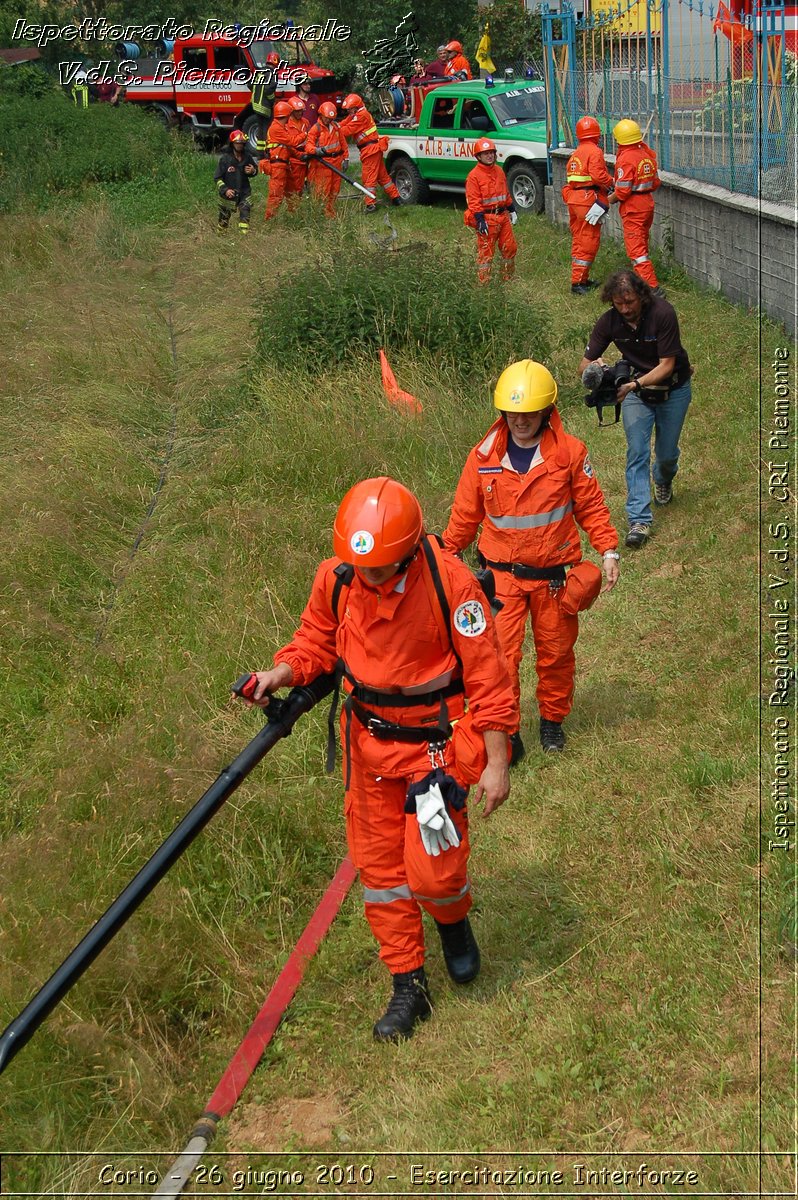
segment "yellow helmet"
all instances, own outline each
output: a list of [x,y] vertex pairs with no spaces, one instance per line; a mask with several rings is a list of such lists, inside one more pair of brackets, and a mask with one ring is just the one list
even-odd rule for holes
[[632,145],[641,142],[643,138],[642,132],[638,123],[630,119],[622,119],[613,127],[613,134],[616,141],[621,145]]
[[526,358],[507,367],[499,378],[494,393],[494,407],[505,412],[536,412],[541,411],[556,403],[558,391],[556,382],[548,369],[542,364]]

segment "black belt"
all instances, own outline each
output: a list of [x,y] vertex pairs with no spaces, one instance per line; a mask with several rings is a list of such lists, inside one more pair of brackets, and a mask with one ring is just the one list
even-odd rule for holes
[[455,679],[445,686],[430,692],[417,694],[395,693],[370,689],[354,681],[345,670],[345,676],[353,686],[350,694],[355,702],[380,707],[408,708],[434,705],[447,698],[464,692],[464,684],[462,679]]
[[488,208],[482,210],[483,215],[500,215],[501,213],[509,211],[508,205],[502,205],[504,206]]
[[382,740],[389,740],[413,744],[430,743],[442,745],[452,736],[452,725],[440,726],[406,726],[387,721],[363,707],[350,696],[347,702],[347,706],[351,705],[351,710],[372,736]]
[[565,565],[546,567],[535,567],[517,563],[495,562],[487,559],[487,566],[492,569],[512,574],[516,578],[524,580],[546,580],[564,583],[565,579]]
[[359,150],[366,147],[379,142],[379,138],[373,138],[369,140],[361,143],[357,143]]

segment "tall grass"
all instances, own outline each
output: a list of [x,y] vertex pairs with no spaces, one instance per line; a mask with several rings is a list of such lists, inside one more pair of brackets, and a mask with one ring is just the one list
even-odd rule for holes
[[[374,341],[349,360],[311,364],[288,336],[282,306],[310,345],[331,343],[318,290],[347,275],[345,255],[363,268],[363,289],[395,302],[369,263],[367,218],[346,208],[334,230],[303,215],[241,238],[217,239],[212,190],[166,230],[142,223],[121,284],[103,265],[121,226],[110,199],[63,215],[15,218],[13,251],[0,268],[5,290],[26,261],[26,301],[7,320],[0,545],[3,568],[3,781],[0,1025],[16,1013],[235,752],[260,728],[259,716],[230,704],[226,688],[242,670],[264,665],[295,627],[342,492],[359,477],[389,471],[417,490],[432,528],[442,527],[466,453],[493,418],[489,392],[508,352],[531,353],[531,345],[459,337],[454,347],[418,350],[411,308],[390,353],[400,385],[423,401],[421,418],[404,418],[383,398]],[[755,572],[754,406],[748,406],[756,321],[678,280],[670,289],[698,372],[674,503],[657,515],[656,535],[640,556],[624,555],[621,585],[584,617],[577,649],[578,687],[566,754],[554,761],[535,750],[514,774],[511,800],[488,822],[473,818],[475,923],[486,965],[474,988],[456,991],[448,983],[433,930],[428,947],[436,1016],[408,1046],[374,1047],[369,1033],[388,987],[355,896],[345,906],[236,1113],[223,1128],[218,1149],[300,1151],[427,1151],[514,1149],[646,1154],[757,1149],[760,1098],[774,1149],[789,1144],[791,979],[771,940],[762,944],[763,1008],[757,1007],[759,854],[756,836]],[[325,713],[314,713],[265,760],[3,1075],[3,1149],[157,1149],[180,1146],[344,852],[339,780],[323,775]],[[496,322],[527,321],[560,381],[565,425],[586,440],[617,524],[623,515],[623,435],[595,428],[574,373],[599,305],[570,298],[567,238],[540,220],[521,221],[518,281],[481,299],[470,296],[473,243],[448,203],[395,215],[401,244],[423,240],[454,312],[497,312]],[[4,1185],[19,1191],[96,1189],[96,1163],[32,1159],[4,1162]],[[752,1190],[752,1158],[699,1157],[702,1191]],[[281,360],[268,355],[264,301],[280,281]],[[525,731],[534,742],[532,656],[523,673]],[[780,888],[764,888],[762,928],[777,928]],[[135,554],[131,553],[165,462],[167,476]],[[787,1164],[772,1159],[766,1169],[773,1188],[789,1186]],[[460,265],[461,299],[437,246]],[[606,270],[621,263],[620,249],[604,248]]]

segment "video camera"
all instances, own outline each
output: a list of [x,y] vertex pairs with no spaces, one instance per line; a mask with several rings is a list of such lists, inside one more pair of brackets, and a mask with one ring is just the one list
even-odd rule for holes
[[[617,389],[623,384],[630,382],[634,375],[634,369],[630,363],[622,359],[611,367],[596,362],[589,364],[581,376],[584,388],[590,389],[589,394],[585,396],[585,403],[590,407],[596,407],[600,426],[618,423],[620,418],[621,404],[617,399]],[[603,408],[613,404],[615,408],[615,421],[604,423],[603,418]]]

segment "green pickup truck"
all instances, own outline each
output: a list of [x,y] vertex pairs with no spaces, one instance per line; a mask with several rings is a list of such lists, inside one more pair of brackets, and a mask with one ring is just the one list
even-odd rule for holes
[[489,83],[482,79],[435,86],[423,95],[421,89],[411,88],[405,98],[411,113],[418,111],[417,121],[409,117],[382,118],[378,124],[379,133],[388,139],[385,163],[405,203],[427,203],[432,189],[462,192],[468,172],[476,165],[472,147],[478,137],[489,137],[497,144],[499,164],[504,168],[517,210],[539,214],[544,208],[544,187],[547,180],[547,139],[545,89],[543,82],[525,80]]

